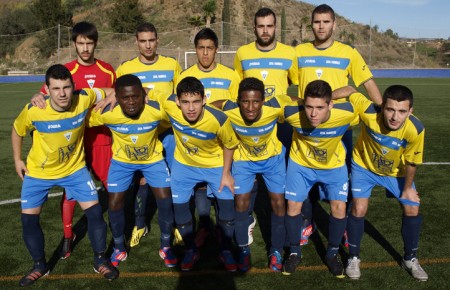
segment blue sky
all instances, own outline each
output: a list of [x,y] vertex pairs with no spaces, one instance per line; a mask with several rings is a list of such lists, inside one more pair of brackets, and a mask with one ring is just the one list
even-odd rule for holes
[[401,37],[420,38],[442,38],[446,39],[450,37],[450,0],[300,0],[314,5],[324,4],[328,4],[334,9],[336,13],[350,20],[358,23],[367,24],[378,25],[380,31],[385,31],[390,28]]

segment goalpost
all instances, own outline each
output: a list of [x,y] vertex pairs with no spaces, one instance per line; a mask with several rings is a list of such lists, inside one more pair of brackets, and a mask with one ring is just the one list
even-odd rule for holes
[[[233,66],[234,54],[235,56],[236,51],[218,51],[216,55],[216,60],[217,62],[232,68]],[[194,51],[185,51],[184,60],[184,69],[186,69],[197,62],[196,52]]]

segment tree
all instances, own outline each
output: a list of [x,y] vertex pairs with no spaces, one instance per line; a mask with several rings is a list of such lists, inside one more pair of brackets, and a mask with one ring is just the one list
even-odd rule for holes
[[283,6],[281,16],[281,41],[282,43],[286,43],[286,16],[285,9]]
[[226,45],[229,46],[231,41],[230,24],[231,19],[230,10],[230,0],[224,0],[224,6],[222,12],[222,17],[223,29],[222,34],[223,32],[222,39],[222,45]]
[[205,24],[203,20],[202,16],[191,16],[188,20],[188,25],[189,23],[192,27],[193,25],[193,31],[192,29],[190,39],[191,43],[194,43],[194,40],[195,36],[199,30],[199,27],[203,26]]
[[301,43],[303,42],[304,38],[304,30],[309,27],[310,29],[310,24],[309,17],[307,16],[302,16],[299,21],[295,21],[294,24],[294,25],[299,26],[300,42]]
[[202,7],[203,12],[206,22],[206,27],[208,27],[209,28],[215,17],[216,4],[216,0],[208,0]]
[[[68,11],[62,4],[62,0],[34,0],[30,8],[35,18],[39,23],[41,29],[54,28],[58,27],[59,25],[72,26],[72,13]],[[48,57],[58,49],[58,29],[53,30],[45,31],[39,38],[39,42],[37,42],[37,47],[42,56]],[[68,36],[65,34],[61,34],[61,41],[67,41]]]
[[113,30],[118,33],[133,33],[138,25],[145,21],[138,0],[115,0],[113,6],[109,11],[108,15],[110,25]]

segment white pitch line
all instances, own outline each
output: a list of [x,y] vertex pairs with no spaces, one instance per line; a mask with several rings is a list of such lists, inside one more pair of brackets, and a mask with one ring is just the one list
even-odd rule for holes
[[424,162],[423,165],[450,165],[450,162]]

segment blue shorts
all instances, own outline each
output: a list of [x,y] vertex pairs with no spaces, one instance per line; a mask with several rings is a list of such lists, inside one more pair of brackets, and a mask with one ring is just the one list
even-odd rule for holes
[[[354,198],[370,198],[373,187],[377,185],[381,186],[387,189],[391,195],[398,199],[400,203],[404,205],[415,206],[419,206],[420,203],[415,202],[405,199],[400,198],[403,191],[405,178],[401,177],[382,176],[374,173],[369,170],[363,168],[352,161],[351,176],[351,185],[352,193]],[[413,183],[413,187],[415,190],[415,184]]]
[[170,187],[170,173],[166,163],[164,160],[149,164],[132,164],[111,160],[108,176],[108,191],[112,193],[117,192],[123,192],[128,189],[132,182],[135,172],[140,171],[145,178],[147,182],[151,187],[160,188]]
[[220,185],[222,175],[223,167],[211,168],[204,168],[188,166],[174,160],[172,166],[171,186],[173,203],[180,204],[185,203],[189,201],[194,192],[194,188],[197,183],[203,182],[207,182],[207,193],[208,197],[216,197],[217,199],[232,200],[234,199],[232,192],[228,187],[224,187],[221,192],[218,192]]
[[31,177],[26,175],[23,182],[21,194],[21,209],[29,209],[39,207],[47,201],[48,197],[48,193],[51,188],[55,186],[59,186],[65,188],[67,200],[76,200],[80,202],[89,202],[98,200],[98,196],[95,184],[92,179],[90,174],[86,167],[84,167],[72,174],[63,178],[53,179],[44,179]]
[[287,171],[285,198],[296,202],[303,202],[307,197],[310,190],[314,184],[319,183],[324,191],[320,191],[321,199],[333,200],[337,200],[346,202],[348,194],[348,174],[346,165],[338,168],[328,169],[314,169],[303,166],[289,159]]
[[269,158],[265,160],[257,161],[243,161],[233,162],[232,169],[232,173],[235,180],[235,194],[243,194],[251,192],[254,185],[254,180],[257,174],[262,174],[264,180],[269,192],[281,194],[284,194],[285,188],[286,171],[285,158],[285,150],[283,146],[283,151],[278,155]]

